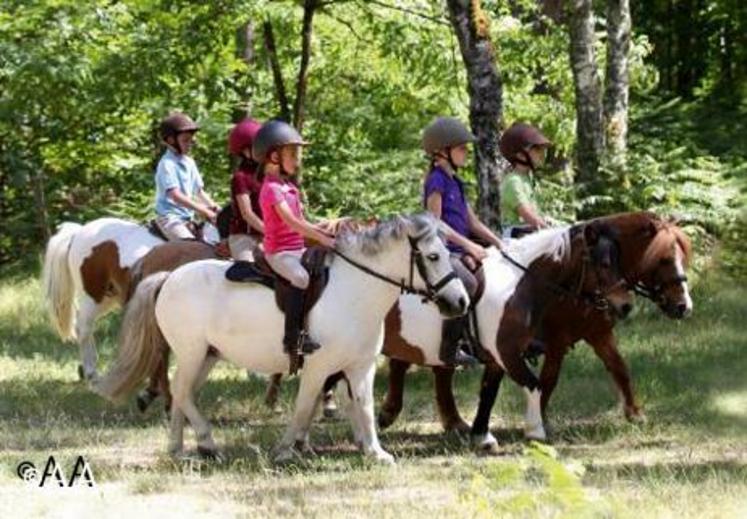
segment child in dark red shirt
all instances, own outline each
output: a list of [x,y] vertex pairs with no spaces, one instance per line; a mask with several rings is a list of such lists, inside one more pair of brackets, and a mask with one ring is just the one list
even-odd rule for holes
[[261,127],[259,122],[250,118],[246,118],[234,126],[229,135],[228,140],[229,152],[240,160],[239,168],[233,173],[231,181],[231,219],[229,223],[229,246],[232,257],[238,261],[253,262],[253,251],[261,241],[264,230],[264,225],[259,200],[259,195],[262,183],[258,175],[258,165],[252,156],[252,145]]

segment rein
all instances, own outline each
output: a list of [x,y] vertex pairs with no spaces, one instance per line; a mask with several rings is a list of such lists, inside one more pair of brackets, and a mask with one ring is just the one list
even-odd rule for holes
[[[549,288],[558,295],[571,298],[583,304],[591,306],[600,311],[607,311],[609,308],[609,303],[606,298],[606,295],[626,281],[622,280],[610,287],[604,292],[600,291],[596,291],[591,294],[583,293],[582,290],[583,282],[586,275],[586,268],[589,262],[588,250],[585,251],[581,274],[576,291],[572,291],[561,285],[552,281],[543,281]],[[534,276],[533,272],[528,268],[517,261],[501,248],[500,253],[505,259],[514,266],[530,276]],[[584,246],[586,244],[584,239]]]
[[[398,281],[382,274],[354,260],[337,249],[331,251],[353,266],[365,273],[388,284],[398,287],[401,293],[414,294],[422,296],[424,301],[435,301],[438,293],[444,286],[457,277],[456,273],[453,270],[436,283],[431,283],[427,276],[424,262],[420,251],[417,244],[419,240],[426,236],[428,231],[420,236],[414,238],[408,237],[411,249],[410,254],[409,283],[406,283],[404,277]],[[426,285],[426,290],[419,289],[414,287],[414,269],[416,266]]]

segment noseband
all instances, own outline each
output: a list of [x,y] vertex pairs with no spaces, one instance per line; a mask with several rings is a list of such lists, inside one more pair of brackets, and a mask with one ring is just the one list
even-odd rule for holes
[[658,304],[662,304],[664,301],[664,291],[670,287],[684,283],[688,281],[687,275],[682,274],[678,274],[667,280],[650,287],[640,281],[634,282],[626,281],[627,286],[637,294],[650,300]]

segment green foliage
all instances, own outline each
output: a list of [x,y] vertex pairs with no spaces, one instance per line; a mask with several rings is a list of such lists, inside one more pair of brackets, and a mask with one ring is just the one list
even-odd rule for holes
[[[85,221],[108,214],[143,220],[152,215],[154,166],[162,151],[156,133],[158,119],[177,108],[197,118],[202,127],[194,154],[211,194],[225,201],[231,164],[225,150],[225,136],[233,121],[248,113],[264,121],[280,113],[262,39],[262,24],[268,20],[273,25],[286,90],[292,101],[300,58],[301,3],[294,1],[135,1],[9,0],[0,10],[0,262],[30,255],[41,247],[41,208],[47,209],[49,226],[65,220]],[[464,66],[442,4],[420,0],[406,4],[426,18],[362,1],[325,4],[315,15],[306,101],[304,136],[313,143],[305,155],[305,187],[312,216],[381,216],[421,208],[420,190],[427,163],[419,149],[420,130],[437,114],[452,114],[467,120],[469,103]],[[538,199],[545,213],[569,222],[580,212],[598,213],[612,210],[650,208],[683,216],[707,232],[733,236],[735,186],[744,175],[744,152],[732,149],[745,130],[742,117],[723,123],[745,96],[737,89],[714,91],[703,81],[698,103],[663,104],[650,94],[662,72],[649,61],[661,34],[655,30],[633,36],[630,64],[634,106],[629,167],[624,176],[610,169],[604,173],[605,194],[580,199],[574,191],[571,157],[575,141],[575,114],[566,29],[541,18],[537,1],[484,0],[481,4],[488,17],[504,89],[504,123],[522,120],[536,124],[555,142],[545,169],[537,178]],[[245,62],[235,32],[251,20],[254,28],[253,61]],[[604,30],[600,17],[599,70],[604,70]],[[476,195],[471,171],[465,171],[472,200]],[[705,128],[714,138],[700,139],[695,128]],[[729,8],[722,6],[714,11],[722,22]],[[715,96],[724,101],[721,105],[704,102]],[[699,200],[705,187],[714,195]],[[723,114],[716,124],[710,113]]]
[[462,495],[462,501],[479,516],[524,516],[595,517],[601,514],[610,514],[610,504],[592,495],[583,485],[581,479],[585,472],[583,465],[572,461],[562,461],[554,447],[534,442],[525,448],[522,457],[512,463],[493,464],[482,467],[480,471],[474,473]]

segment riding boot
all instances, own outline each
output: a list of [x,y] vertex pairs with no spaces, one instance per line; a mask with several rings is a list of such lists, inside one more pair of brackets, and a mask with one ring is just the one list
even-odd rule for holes
[[479,363],[478,359],[467,353],[461,348],[460,341],[463,335],[464,327],[467,326],[467,320],[463,317],[445,320],[444,319],[442,329],[442,340],[439,353],[439,357],[441,361],[448,365],[457,366],[473,366]]
[[227,270],[225,276],[229,280],[235,282],[243,282],[250,281],[256,278],[256,273],[251,262],[240,260],[236,260]]
[[305,291],[296,287],[291,287],[288,294],[285,311],[285,322],[284,351],[287,353],[299,353],[308,354],[312,353],[320,348],[319,344],[313,341],[303,329]]

